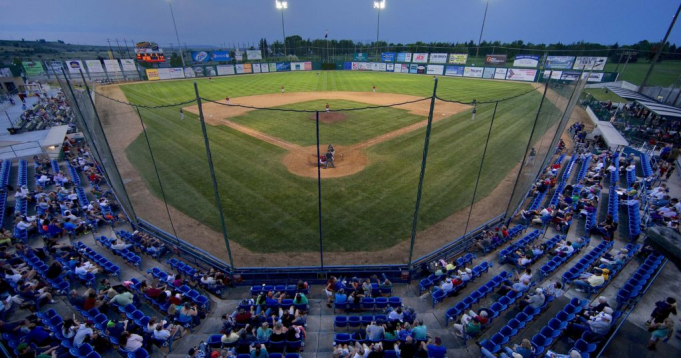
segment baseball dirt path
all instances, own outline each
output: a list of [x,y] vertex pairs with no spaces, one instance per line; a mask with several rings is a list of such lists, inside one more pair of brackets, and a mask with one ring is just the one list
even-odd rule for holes
[[[125,150],[142,132],[139,118],[133,109],[127,105],[114,102],[100,96],[97,100],[97,109],[100,115],[118,167],[135,210],[138,215],[162,229],[172,233],[172,229],[164,208],[164,202],[151,193],[138,172],[128,160]],[[227,261],[227,254],[224,242],[221,234],[173,207],[169,206],[170,214],[178,236],[188,242],[209,252],[222,260]],[[231,240],[231,250],[237,267],[254,266],[269,266],[314,265],[319,265],[319,252],[298,252],[264,253],[252,251]],[[466,207],[418,234],[415,248],[414,257],[433,251],[463,234],[469,207]],[[407,239],[395,246],[374,252],[325,252],[324,265],[332,265],[394,263],[406,263],[410,241]],[[474,205],[469,228],[479,226],[496,213],[503,211],[513,187],[520,165],[516,165],[488,196],[477,201]],[[121,101],[127,102],[127,98],[117,85],[97,87],[98,92]],[[271,96],[280,99],[294,95],[299,95],[297,102],[319,99],[324,94],[308,93]],[[587,117],[583,109],[577,107],[571,118],[571,122],[578,120],[585,121]],[[353,100],[370,98],[371,95],[357,93]],[[387,103],[399,102],[400,95],[394,95],[394,99]],[[281,105],[285,103],[268,103],[273,106]],[[552,135],[550,131],[544,137],[549,139]],[[426,110],[422,115],[428,115]]]

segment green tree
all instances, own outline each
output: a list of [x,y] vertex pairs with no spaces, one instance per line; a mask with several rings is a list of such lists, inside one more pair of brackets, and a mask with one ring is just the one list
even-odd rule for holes
[[182,61],[178,54],[174,52],[173,52],[170,58],[170,66],[173,67],[182,67]]

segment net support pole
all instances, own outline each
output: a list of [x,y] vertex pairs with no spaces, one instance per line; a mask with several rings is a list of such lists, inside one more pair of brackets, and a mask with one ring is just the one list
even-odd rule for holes
[[194,81],[194,86],[202,131],[204,137],[207,160],[213,185],[213,189],[217,207],[223,236],[228,254],[229,263],[232,268],[232,276],[236,268],[234,265],[228,236],[226,226],[223,210],[218,188],[218,184],[216,180],[210,147],[206,128],[201,99],[199,95],[198,85]]
[[472,213],[473,208],[478,187],[481,174],[482,174],[483,166],[493,126],[498,105],[498,101],[497,101],[494,108],[490,124],[488,133],[483,152],[483,154],[480,165],[479,170],[474,188],[473,194],[471,202],[463,236],[465,237],[468,231],[469,224]]
[[418,215],[422,193],[423,182],[425,174],[428,151],[432,125],[438,80],[436,77],[434,83],[433,92],[431,100],[426,130],[422,160],[418,186],[413,219],[408,262],[408,268],[411,270],[414,247],[418,221]]
[[324,266],[323,255],[323,241],[322,218],[322,199],[321,174],[320,151],[319,126],[319,111],[316,111],[316,135],[317,157],[317,169],[318,203],[318,218],[319,238],[320,260],[320,266],[323,271]]
[[135,108],[136,111],[140,120],[144,135],[149,151],[152,162],[159,185],[159,186],[164,203],[171,228],[176,239],[180,241],[173,223],[166,197],[159,172],[156,164],[155,159],[146,128],[143,121],[139,108]]
[[[511,193],[507,207],[505,211],[505,215],[508,215],[514,195],[516,191],[528,156],[528,152],[531,148],[533,136],[538,122],[543,104],[546,97],[549,86],[550,80],[550,75],[545,85],[542,98],[539,105],[535,119],[528,141],[526,148],[525,154],[521,163],[514,185],[513,189]],[[510,216],[507,220],[507,226],[512,218]]]

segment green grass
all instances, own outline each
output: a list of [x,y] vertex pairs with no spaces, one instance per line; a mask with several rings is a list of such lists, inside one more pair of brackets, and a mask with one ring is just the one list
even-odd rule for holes
[[626,102],[626,100],[620,97],[611,91],[605,92],[605,89],[599,88],[588,88],[584,90],[584,94],[590,93],[593,97],[599,101],[612,101],[613,103],[622,102]]
[[[330,141],[339,145],[348,145],[358,143],[422,120],[427,118],[412,114],[405,110],[394,108],[380,108],[367,110],[342,112],[346,117],[341,121],[330,123],[325,123],[320,120],[319,128],[321,140]],[[287,112],[251,111],[244,115],[229,119],[235,122],[293,143],[303,146],[310,146],[316,144],[315,114],[302,112]],[[276,108],[293,110],[312,109],[321,111],[320,116],[321,120],[326,115],[324,108],[327,103],[334,109],[358,108],[372,106],[365,103],[341,100],[317,100],[276,107]]]
[[[317,200],[317,180],[291,175],[281,163],[285,150],[223,126],[208,126],[212,153],[231,239],[252,250],[260,252],[318,251]],[[323,180],[322,185],[323,230],[325,250],[336,252],[378,250],[391,246],[409,237],[423,149],[425,127],[367,149],[370,163],[361,173],[347,177]],[[478,105],[477,119],[473,122],[468,111],[444,119],[433,125],[419,224],[421,231],[469,205],[494,104]],[[219,231],[219,227],[200,128],[195,115],[188,113],[185,122],[177,119],[177,107],[142,111],[163,184],[170,204],[192,217]],[[232,97],[262,92],[276,93],[283,81],[288,91],[324,89],[329,90],[370,90],[372,83],[377,83],[381,91],[425,95],[432,90],[432,79],[428,76],[390,75],[369,73],[321,72],[318,79],[314,73],[231,77],[215,79],[213,83],[201,81],[201,91],[219,99],[227,92]],[[541,97],[536,90],[527,95],[499,104],[478,191],[477,200],[488,195],[522,158]],[[463,100],[501,98],[528,91],[529,85],[490,81],[445,79],[440,83],[444,93],[452,97],[464,92]],[[191,98],[191,82],[179,81],[122,86],[130,102],[148,105],[174,102]],[[153,193],[160,197],[160,192],[144,136],[139,136],[126,150],[128,157]],[[386,125],[402,126],[412,119],[394,118],[403,124],[384,124],[367,129],[376,133],[389,130]],[[263,117],[250,125],[275,128]],[[390,115],[410,117],[403,110],[385,109]],[[345,135],[347,142],[362,140],[360,133]],[[537,125],[537,131],[543,131],[551,119],[542,115],[542,125]],[[297,129],[289,123],[293,128],[281,136],[292,135]],[[358,111],[356,121],[361,119],[363,113]],[[546,109],[553,106],[545,100]]]
[[[647,83],[648,86],[660,86],[667,87],[673,85],[681,74],[681,61],[664,61],[656,64],[654,70]],[[636,85],[640,85],[650,67],[650,63],[645,59],[640,58],[638,62],[634,63],[628,63],[625,68],[623,63],[618,67],[616,63],[607,63],[605,67],[605,71],[614,72],[616,68],[620,73],[618,80],[627,81]]]

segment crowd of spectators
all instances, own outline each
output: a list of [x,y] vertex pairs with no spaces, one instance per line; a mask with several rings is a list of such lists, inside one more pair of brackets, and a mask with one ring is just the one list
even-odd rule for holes
[[15,128],[24,128],[27,130],[38,130],[60,125],[72,125],[74,115],[66,100],[64,93],[60,90],[55,96],[49,96],[45,93],[35,92],[39,99],[32,107],[28,108],[25,103],[22,103],[22,108],[25,111],[20,115],[20,119]]

